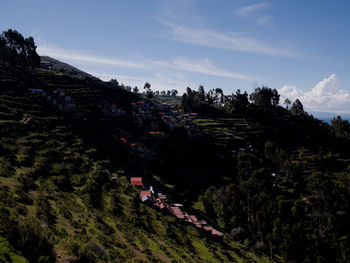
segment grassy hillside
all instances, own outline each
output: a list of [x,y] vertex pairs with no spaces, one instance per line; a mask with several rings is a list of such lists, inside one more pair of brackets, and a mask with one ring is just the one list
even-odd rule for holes
[[93,76],[70,65],[66,63],[64,63],[56,59],[52,58],[48,56],[42,56],[40,57],[41,65],[44,69],[48,69],[52,70],[56,72],[67,74],[84,78],[93,78]]
[[[152,180],[147,171],[147,163],[114,138],[115,134],[127,134],[137,139],[146,133],[129,118],[130,102],[137,100],[134,94],[94,79],[84,79],[51,71],[42,70],[16,71],[0,63],[0,236],[1,240],[0,259],[6,262],[11,258],[13,262],[26,262],[24,258],[31,262],[229,262],[268,262],[267,258],[248,251],[244,246],[225,237],[223,241],[216,241],[207,237],[190,225],[183,225],[174,218],[140,202],[138,190],[129,184],[128,178],[133,175],[139,175]],[[39,95],[29,92],[29,88],[42,89],[49,93],[56,91],[71,96],[78,108],[72,112],[59,110]],[[117,103],[126,114],[115,117],[101,113],[100,103]]]
[[349,178],[350,150],[348,137],[336,134],[335,130],[327,124],[306,115],[295,116],[281,107],[268,111],[252,109],[240,114],[202,114],[193,121],[202,130],[203,138],[182,143],[180,139],[171,137],[158,150],[163,166],[156,165],[152,168],[156,174],[164,174],[170,169],[167,176],[163,176],[165,183],[172,184],[186,204],[200,210],[214,220],[216,224],[233,238],[241,241],[253,248],[275,256],[275,260],[291,260],[297,262],[347,262],[349,255],[348,247],[350,232],[348,224],[349,216],[347,212],[350,206]]

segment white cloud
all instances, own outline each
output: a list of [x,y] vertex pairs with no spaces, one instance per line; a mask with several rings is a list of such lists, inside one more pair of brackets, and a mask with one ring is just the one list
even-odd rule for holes
[[120,67],[127,68],[145,68],[146,65],[132,61],[104,58],[81,53],[73,51],[69,51],[51,46],[43,45],[38,45],[38,54],[43,55],[51,56],[57,59],[64,59],[94,64],[107,65]]
[[227,78],[248,80],[251,79],[250,75],[223,70],[215,67],[209,59],[194,61],[184,58],[177,58],[171,61],[167,61],[146,59],[140,59],[139,61],[135,61],[118,59],[113,59],[89,55],[73,51],[69,51],[55,47],[46,45],[38,45],[38,52],[42,55],[47,55],[59,59],[65,59],[69,61],[74,61],[82,63],[86,63],[96,65],[110,66],[120,68],[131,68],[147,70],[158,71],[166,69],[175,69],[179,71],[192,72],[208,75]]
[[271,25],[273,20],[272,16],[264,15],[263,11],[270,8],[269,4],[267,2],[263,2],[261,3],[255,4],[242,7],[235,10],[234,13],[237,17],[244,19],[249,23],[253,23],[259,26],[269,26]]
[[174,66],[178,69],[181,69],[187,71],[199,73],[203,74],[229,78],[238,79],[249,80],[252,78],[251,77],[245,74],[231,72],[219,69],[214,66],[209,59],[207,59],[200,61],[191,61],[187,59],[183,58],[177,58],[172,62]]
[[260,41],[253,39],[254,38],[241,37],[236,33],[223,33],[208,29],[199,28],[195,28],[178,25],[167,21],[159,19],[159,21],[170,29],[174,40],[185,43],[230,50],[239,51],[269,55],[287,57],[294,57],[295,55],[291,51],[286,49],[268,45]]
[[261,3],[255,4],[242,7],[235,10],[235,14],[238,16],[245,16],[250,15],[250,14],[260,10],[264,9],[268,7],[267,3],[263,2]]
[[278,90],[281,95],[283,101],[284,98],[288,98],[292,101],[298,98],[302,103],[306,109],[310,111],[321,112],[332,112],[340,114],[350,114],[350,93],[346,90],[340,89],[340,83],[336,75],[337,74],[331,74],[329,77],[325,78],[319,82],[316,86],[309,91],[304,92],[294,86],[284,86]]

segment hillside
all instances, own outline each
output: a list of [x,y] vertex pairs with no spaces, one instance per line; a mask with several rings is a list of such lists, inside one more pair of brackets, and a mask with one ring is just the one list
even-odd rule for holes
[[92,78],[93,76],[70,65],[66,63],[64,63],[56,59],[52,58],[48,56],[40,56],[40,60],[41,66],[44,69],[52,70],[56,72],[72,75],[81,77],[86,78]]
[[0,259],[5,262],[20,262],[26,259],[30,262],[243,262],[268,262],[267,257],[252,253],[246,247],[225,236],[221,241],[207,236],[193,226],[184,224],[173,216],[141,202],[138,189],[129,183],[130,176],[140,176],[160,189],[171,192],[160,180],[156,181],[150,173],[148,158],[142,158],[117,138],[124,136],[137,142],[144,140],[143,145],[153,144],[153,139],[147,140],[148,130],[132,120],[130,103],[139,100],[137,96],[123,89],[93,78],[79,78],[74,74],[58,73],[41,69],[19,70],[0,63],[0,196],[0,236],[1,240]]
[[189,86],[181,97],[176,96],[177,90],[153,92],[150,83],[145,84],[145,93],[139,94],[138,89],[118,84],[116,80],[107,82],[88,76],[69,66],[52,60],[61,69],[54,69],[52,65],[41,63],[32,38],[25,38],[16,31],[7,30],[0,37],[0,261],[41,262],[296,262],[347,262],[350,257],[349,241],[350,201],[350,123],[338,117],[332,120],[330,125],[317,119],[305,112],[299,99],[287,102],[288,109],[280,106],[278,90],[259,86],[250,94],[239,91],[226,95],[218,88],[205,91],[203,86],[193,91]]
[[305,113],[295,114],[279,106],[259,107],[251,103],[239,112],[228,112],[221,108],[208,105],[202,106],[207,102],[200,102],[198,109],[203,111],[192,121],[202,132],[201,137],[183,142],[184,138],[171,136],[156,149],[162,164],[155,163],[152,167],[154,173],[161,175],[165,183],[172,186],[185,204],[201,211],[215,221],[218,226],[235,240],[240,240],[254,249],[275,255],[275,260],[289,260],[293,262],[347,262],[349,257],[348,247],[350,230],[347,223],[350,219],[348,213],[350,205],[349,178],[349,168],[350,160],[348,123],[338,120],[337,125],[331,126]]

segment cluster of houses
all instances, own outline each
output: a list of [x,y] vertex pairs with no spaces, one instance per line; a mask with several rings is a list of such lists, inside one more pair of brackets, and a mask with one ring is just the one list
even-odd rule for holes
[[115,140],[122,142],[125,146],[127,146],[130,151],[138,154],[140,158],[145,158],[153,155],[150,150],[148,150],[145,146],[138,142],[130,139],[127,137],[119,137],[115,135],[113,135]]
[[181,209],[182,205],[180,204],[174,203],[170,205],[168,203],[169,201],[167,196],[161,192],[155,192],[152,186],[145,186],[142,181],[142,177],[131,177],[130,182],[133,186],[141,187],[140,194],[140,198],[142,202],[147,202],[156,207],[162,211],[169,213],[176,217],[179,220],[185,223],[191,224],[197,228],[202,230],[208,235],[212,237],[221,238],[223,237],[223,233],[215,229],[211,226],[207,224],[207,222],[203,220],[199,220],[195,215],[190,215],[186,212]]
[[64,93],[66,92],[60,91],[54,91],[50,93],[45,91],[42,89],[28,89],[30,90],[32,94],[37,94],[46,99],[47,102],[51,104],[58,109],[64,111],[72,111],[76,110],[77,106],[73,99],[69,96]]
[[110,116],[120,116],[125,114],[125,111],[124,111],[114,103],[112,101],[112,103],[107,101],[103,101],[98,104],[98,108],[99,108],[102,114]]
[[142,101],[135,102],[131,104],[132,108],[132,117],[140,126],[144,126],[146,122],[151,130],[156,130],[160,128],[161,124],[165,124],[167,128],[171,131],[176,127],[183,127],[185,130],[189,138],[201,135],[199,129],[192,123],[192,119],[197,117],[199,115],[196,113],[187,113],[183,114],[172,105],[167,103],[160,103],[152,105],[146,101],[140,100]]

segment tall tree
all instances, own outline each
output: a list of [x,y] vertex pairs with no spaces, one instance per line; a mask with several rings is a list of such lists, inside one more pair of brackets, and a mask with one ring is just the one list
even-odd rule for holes
[[273,90],[267,87],[263,86],[262,88],[259,87],[255,89],[253,93],[251,94],[250,94],[249,98],[255,105],[263,107],[269,107],[273,105],[275,106],[278,105],[280,95],[279,95],[277,90],[275,89]]
[[140,93],[139,92],[139,90],[137,86],[136,86],[133,88],[133,92],[136,94]]
[[146,92],[151,89],[151,84],[147,82],[146,82],[144,86],[144,88],[146,91]]
[[291,102],[287,97],[284,101],[285,106],[286,104],[286,108],[288,111],[289,106],[291,103]]
[[294,101],[290,110],[293,114],[298,115],[300,115],[304,113],[303,106],[299,99],[296,99],[295,102]]
[[3,31],[0,37],[0,59],[8,63],[13,67],[20,67],[24,68],[28,67],[40,67],[40,58],[36,51],[37,46],[36,48],[33,37],[29,37],[25,39],[20,33],[15,30],[10,29],[6,31]]

